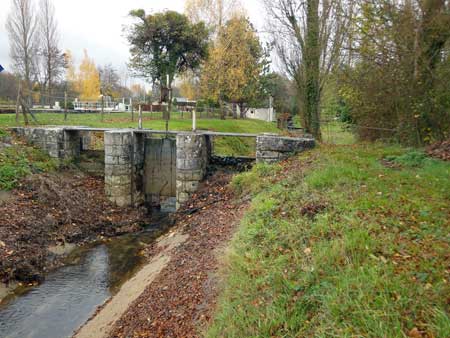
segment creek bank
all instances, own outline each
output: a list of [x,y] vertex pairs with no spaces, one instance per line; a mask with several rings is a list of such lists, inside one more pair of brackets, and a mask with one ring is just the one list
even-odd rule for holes
[[48,271],[63,264],[62,246],[69,244],[82,245],[115,236],[141,231],[144,225],[151,220],[145,208],[118,208],[114,206],[105,198],[103,177],[87,175],[77,170],[68,171],[32,175],[23,180],[16,189],[11,192],[9,198],[0,204],[0,273],[0,282],[6,284],[13,282],[19,282],[25,284],[40,282]]

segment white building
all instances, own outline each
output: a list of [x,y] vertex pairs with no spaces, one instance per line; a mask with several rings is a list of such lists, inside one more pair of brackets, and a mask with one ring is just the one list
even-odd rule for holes
[[256,108],[251,108],[247,110],[246,118],[253,119],[262,120],[268,122],[276,122],[276,114],[274,108],[262,108],[254,109]]
[[[276,122],[276,113],[274,109],[275,108],[247,108],[246,114],[246,118],[260,120],[268,122]],[[240,115],[240,110],[239,106],[236,106],[236,110],[238,115]]]

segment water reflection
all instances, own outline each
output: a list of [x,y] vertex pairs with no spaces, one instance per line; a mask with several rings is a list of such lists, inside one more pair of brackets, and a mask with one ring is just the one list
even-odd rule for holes
[[103,303],[110,295],[108,287],[108,249],[103,245],[90,250],[78,265],[66,266],[48,275],[45,282],[41,285],[32,289],[27,293],[11,301],[7,306],[0,309],[0,337],[7,338],[55,338],[70,337],[75,329],[82,324],[91,316],[97,305]]
[[151,243],[172,224],[165,215],[161,215],[146,231],[113,239],[103,244],[84,248],[74,251],[68,258],[71,264],[49,274],[46,278],[45,282],[10,300],[6,305],[0,306],[0,338],[58,338],[71,337],[74,331],[80,327],[94,312],[99,304],[100,305],[119,289],[121,285],[133,275],[146,260],[139,254],[145,244]]

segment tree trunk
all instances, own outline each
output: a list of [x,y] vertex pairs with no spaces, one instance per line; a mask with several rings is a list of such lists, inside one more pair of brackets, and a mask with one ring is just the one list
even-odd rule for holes
[[243,119],[246,117],[246,112],[244,103],[240,103],[239,105],[240,111],[240,118]]
[[312,134],[317,140],[321,141],[320,118],[320,70],[319,21],[319,0],[307,0],[307,24],[304,57],[306,87],[304,95],[304,113],[307,123],[305,127],[306,131]]
[[304,107],[305,120],[307,120],[308,130],[319,142],[322,138],[320,130],[320,66],[319,15],[319,0],[308,0],[307,9],[307,19],[304,60],[306,85]]
[[233,119],[237,119],[237,108],[238,104],[234,103],[232,103],[232,111]]

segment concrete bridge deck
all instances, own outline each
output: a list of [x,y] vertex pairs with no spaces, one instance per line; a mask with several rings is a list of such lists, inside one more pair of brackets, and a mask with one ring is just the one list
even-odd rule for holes
[[[171,135],[175,135],[183,133],[189,133],[193,131],[176,131],[172,130],[166,131],[161,130],[145,129],[123,128],[98,128],[94,127],[74,126],[53,126],[58,127],[68,131],[75,131],[98,132],[105,132],[125,130],[135,132],[133,133],[152,134],[157,134],[164,135],[166,134]],[[235,137],[256,138],[261,134],[247,133],[219,132],[212,131],[206,130],[196,130],[195,133],[209,136],[226,137]]]

